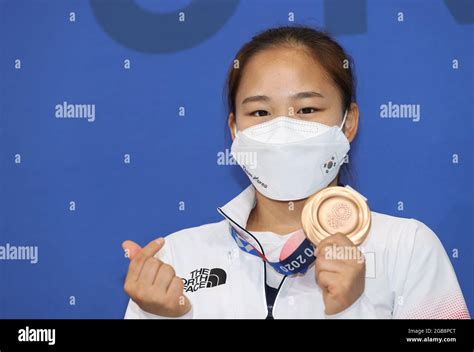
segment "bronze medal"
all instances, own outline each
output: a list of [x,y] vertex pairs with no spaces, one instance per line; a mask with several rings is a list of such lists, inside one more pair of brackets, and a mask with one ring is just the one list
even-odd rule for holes
[[325,238],[337,233],[341,233],[345,235],[356,245],[360,245],[365,239],[369,232],[371,224],[371,213],[365,198],[350,187],[333,186],[325,188],[308,198],[305,203],[301,216],[302,226],[307,238],[316,246]]

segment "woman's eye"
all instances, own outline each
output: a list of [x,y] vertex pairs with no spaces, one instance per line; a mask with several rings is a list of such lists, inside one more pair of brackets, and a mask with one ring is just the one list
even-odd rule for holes
[[[260,117],[267,116],[268,114],[268,112],[264,110],[258,110],[251,113],[252,116]],[[254,115],[258,113],[264,113],[261,115]]]
[[313,113],[319,110],[316,109],[311,107],[305,107],[307,108],[303,108],[298,111],[298,114],[302,113],[303,114]]

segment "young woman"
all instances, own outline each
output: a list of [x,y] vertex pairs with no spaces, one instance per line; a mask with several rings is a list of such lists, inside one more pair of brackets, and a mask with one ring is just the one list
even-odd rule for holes
[[[182,230],[151,242],[143,248],[131,241],[125,241],[123,245],[131,260],[124,289],[131,298],[124,318],[154,318],[171,317],[194,318],[470,318],[465,303],[449,259],[436,235],[421,221],[371,212],[372,223],[367,238],[358,248],[345,236],[338,234],[326,238],[317,246],[312,262],[299,272],[287,274],[275,269],[283,246],[301,227],[301,212],[307,198],[326,187],[338,185],[340,167],[357,133],[359,112],[355,99],[355,86],[349,58],[340,45],[323,32],[300,26],[270,29],[257,35],[240,49],[229,72],[228,80],[229,128],[233,139],[232,154],[253,182],[244,191],[218,210],[223,217],[222,221]],[[365,256],[340,257],[323,255],[328,248],[352,250]]]

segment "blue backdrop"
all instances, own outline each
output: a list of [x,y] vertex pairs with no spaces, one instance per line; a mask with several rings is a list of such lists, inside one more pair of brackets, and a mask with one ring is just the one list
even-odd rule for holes
[[[121,248],[121,241],[131,238],[143,244],[183,228],[221,220],[215,208],[226,203],[249,183],[239,167],[220,163],[219,156],[231,146],[222,94],[226,72],[237,50],[258,31],[274,26],[298,23],[328,28],[354,58],[361,114],[359,134],[351,148],[350,164],[355,177],[348,182],[366,196],[373,210],[397,216],[419,218],[436,232],[451,258],[471,313],[474,309],[473,260],[473,125],[474,79],[473,1],[411,0],[339,0],[181,1],[121,0],[114,1],[0,0],[0,154],[0,246],[7,250],[27,248],[21,261],[9,257],[0,260],[0,318],[122,318],[128,301],[122,287],[128,263]],[[400,118],[393,117],[394,107],[409,107]],[[85,109],[69,112],[67,104],[84,105]],[[387,106],[393,114],[384,113]]]

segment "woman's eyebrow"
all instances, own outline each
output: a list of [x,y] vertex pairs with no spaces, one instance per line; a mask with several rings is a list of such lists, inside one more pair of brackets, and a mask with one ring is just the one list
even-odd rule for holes
[[[304,92],[300,92],[296,94],[291,96],[290,98],[295,99],[311,98],[312,97],[324,98],[324,96],[320,93],[313,91],[308,91]],[[242,101],[242,105],[250,102],[259,102],[264,101],[262,102],[267,102],[271,100],[268,96],[262,95],[257,95],[255,96],[251,96],[246,98]]]
[[267,96],[261,95],[255,95],[257,96],[252,96],[245,98],[242,102],[242,104],[245,104],[251,102],[256,102],[263,101],[267,102],[271,99]]
[[324,96],[320,93],[313,91],[307,91],[305,92],[301,92],[294,95],[290,98],[296,99],[309,98],[313,97],[324,98]]

